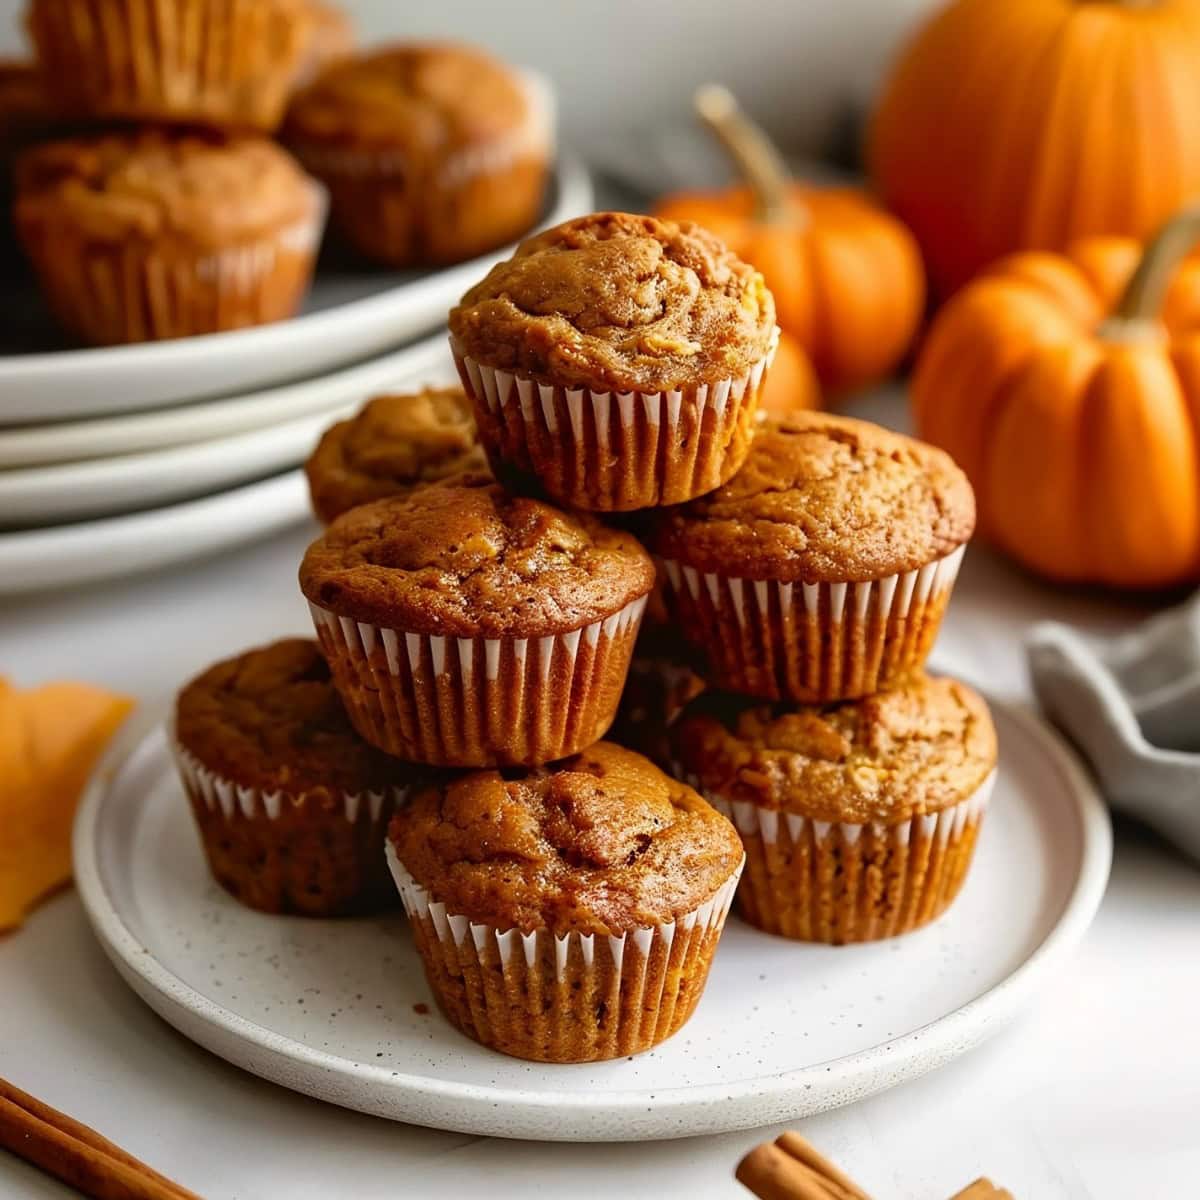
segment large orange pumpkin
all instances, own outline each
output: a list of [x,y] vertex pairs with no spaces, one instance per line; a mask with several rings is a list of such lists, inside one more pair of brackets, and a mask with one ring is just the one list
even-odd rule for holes
[[1062,249],[1075,239],[1108,233],[1145,238],[1180,206],[1200,197],[1200,6],[1195,0],[955,0],[931,19],[902,54],[880,97],[869,134],[867,152],[871,174],[884,200],[911,226],[923,248],[933,290],[944,296],[968,280],[983,264],[1021,248]]
[[1025,251],[996,263],[943,307],[924,343],[911,384],[918,433],[949,451],[967,473],[976,491],[980,531],[1026,565],[1054,579],[1129,587],[1158,587],[1200,579],[1200,261],[1193,257],[1178,266],[1182,249],[1200,237],[1200,209],[1171,223],[1143,254],[1132,239],[1093,239],[1071,246],[1065,255]]
[[917,245],[903,225],[855,188],[807,186],[791,181],[783,160],[764,133],[747,119],[727,90],[710,86],[697,93],[697,111],[727,147],[745,181],[744,185],[710,192],[680,192],[663,198],[654,211],[664,217],[693,220],[709,229],[763,274],[774,296],[780,326],[805,348],[824,388],[836,393],[874,382],[890,373],[908,349],[924,309],[924,277]]
[[820,386],[810,361],[800,344],[788,334],[781,333],[775,356],[759,399],[759,411],[772,416],[785,416],[795,412],[820,408],[822,400]]

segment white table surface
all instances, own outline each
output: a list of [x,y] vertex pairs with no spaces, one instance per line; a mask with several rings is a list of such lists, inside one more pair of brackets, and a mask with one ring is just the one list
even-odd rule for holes
[[[1197,1195],[1200,1170],[1200,871],[1130,823],[1118,823],[1113,877],[1099,916],[1073,963],[1023,1018],[991,1042],[942,1070],[854,1106],[801,1123],[802,1131],[881,1200],[943,1200],[980,1173],[1006,1185],[1018,1199],[1180,1200]],[[76,896],[68,892],[47,903],[20,932],[0,940],[0,1075],[85,1122],[211,1200],[490,1196],[561,1196],[707,1200],[745,1195],[730,1173],[744,1151],[778,1129],[630,1146],[518,1143],[421,1130],[325,1106],[249,1076],[195,1047],[154,1016],[122,983],[92,938]],[[307,615],[294,582],[299,556],[313,530],[306,527],[226,557],[138,580],[0,603],[0,670],[24,685],[69,675],[133,693],[145,706],[165,702],[182,680],[220,656],[279,636],[307,631]],[[934,662],[1008,698],[1029,695],[1019,637],[1032,620],[1051,614],[1100,632],[1130,623],[1144,610],[1106,597],[1054,591],[1028,579],[982,549],[971,549]],[[61,1197],[68,1191],[0,1152],[0,1197]]]

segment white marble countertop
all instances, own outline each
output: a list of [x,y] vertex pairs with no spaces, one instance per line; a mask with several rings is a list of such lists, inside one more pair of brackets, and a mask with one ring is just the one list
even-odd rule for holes
[[[1095,924],[1071,966],[1012,1028],[947,1068],[864,1102],[802,1123],[803,1132],[882,1200],[941,1200],[982,1172],[1010,1188],[1019,1200],[1092,1197],[1116,1200],[1183,1200],[1200,1176],[1200,871],[1135,826],[1119,822],[1112,882]],[[618,1146],[502,1142],[402,1126],[328,1107],[253,1078],[196,1048],[155,1017],[121,982],[92,938],[77,900],[69,891],[45,905],[18,934],[0,940],[0,1075],[89,1124],[210,1200],[420,1197],[563,1195],[634,1200],[680,1195],[700,1200],[746,1195],[730,1175],[742,1152],[777,1129],[691,1140]],[[308,628],[295,581],[296,564],[311,530],[299,529],[231,555],[138,580],[0,603],[0,671],[27,685],[52,677],[86,678],[135,694],[145,705],[165,702],[185,676],[235,649]],[[1020,634],[1038,616],[1056,615],[1097,631],[1127,625],[1140,611],[1107,598],[1051,591],[979,549],[971,550],[934,662],[1004,696],[1028,696]],[[9,1156],[0,1154],[0,1197],[59,1197],[69,1193]]]

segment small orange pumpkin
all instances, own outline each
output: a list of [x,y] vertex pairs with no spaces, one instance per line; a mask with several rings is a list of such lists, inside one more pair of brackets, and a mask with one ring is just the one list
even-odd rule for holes
[[1078,239],[1099,235],[1148,236],[1177,209],[1200,196],[1200,7],[1195,0],[956,0],[940,9],[904,49],[880,96],[869,131],[867,156],[872,179],[885,201],[913,230],[925,253],[932,291],[945,297],[988,262],[1019,249],[1061,249]]
[[808,358],[800,344],[788,334],[781,333],[774,360],[759,398],[759,411],[774,416],[783,416],[799,411],[821,408],[821,392],[819,382]]
[[976,490],[980,532],[1034,570],[1056,580],[1150,589],[1200,579],[1200,262],[1182,255],[1200,236],[1200,208],[1180,214],[1144,251],[1131,239],[1091,239],[1072,245],[1065,255],[1027,251],[999,261],[949,302],[935,320],[918,359],[911,384],[918,433],[947,450],[965,470]]
[[664,197],[655,208],[658,215],[678,220],[689,219],[705,226],[761,271],[774,295],[780,325],[805,348],[825,390],[837,393],[874,382],[890,373],[909,348],[924,309],[924,278],[917,245],[905,227],[857,189],[812,187],[792,182],[781,157],[764,133],[749,121],[727,89],[711,86],[697,92],[696,109],[729,151],[746,183],[742,186],[711,192],[682,192]]

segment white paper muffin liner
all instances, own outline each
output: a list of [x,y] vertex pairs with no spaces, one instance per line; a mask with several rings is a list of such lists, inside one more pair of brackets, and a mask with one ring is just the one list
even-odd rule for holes
[[353,793],[295,793],[240,785],[207,767],[172,736],[170,742],[179,773],[195,815],[213,876],[246,905],[268,912],[299,912],[319,917],[384,908],[388,897],[384,850],[387,825],[396,809],[406,801],[409,789],[401,786]]
[[659,558],[665,580],[664,599],[687,637],[706,654],[712,683],[727,690],[766,698],[818,702],[860,697],[885,688],[923,664],[929,654],[965,552],[965,545],[919,569],[870,581],[808,584],[743,578],[702,571],[673,559]]
[[735,379],[654,392],[604,392],[553,385],[484,364],[467,354],[463,344],[451,335],[451,348],[462,384],[474,402],[482,440],[490,453],[519,470],[535,473],[550,495],[573,507],[606,511],[624,511],[683,502],[721,486],[741,465],[749,449],[758,397],[778,343],[779,329],[774,330],[768,354]]
[[695,773],[680,772],[681,777],[735,824],[747,853],[747,866],[738,895],[739,909],[749,922],[767,931],[802,940],[840,944],[890,937],[924,925],[944,911],[957,894],[970,864],[977,834],[996,782],[994,769],[973,793],[955,805],[896,824],[831,822],[766,808],[747,801],[731,801],[703,786]]
[[386,858],[412,926],[430,985],[448,1019],[467,1035],[487,1046],[518,1057],[551,1062],[597,1061],[642,1052],[671,1036],[687,1021],[699,999],[745,860],[707,902],[675,920],[609,937],[573,932],[559,936],[544,928],[528,933],[497,928],[450,912],[411,876],[399,861],[389,839]]
[[568,632],[539,638],[446,637],[385,628],[340,616],[310,602],[314,626],[333,675],[333,681],[356,728],[367,741],[407,761],[444,766],[535,765],[569,755],[602,738],[615,716],[646,602],[644,595],[602,620]]

